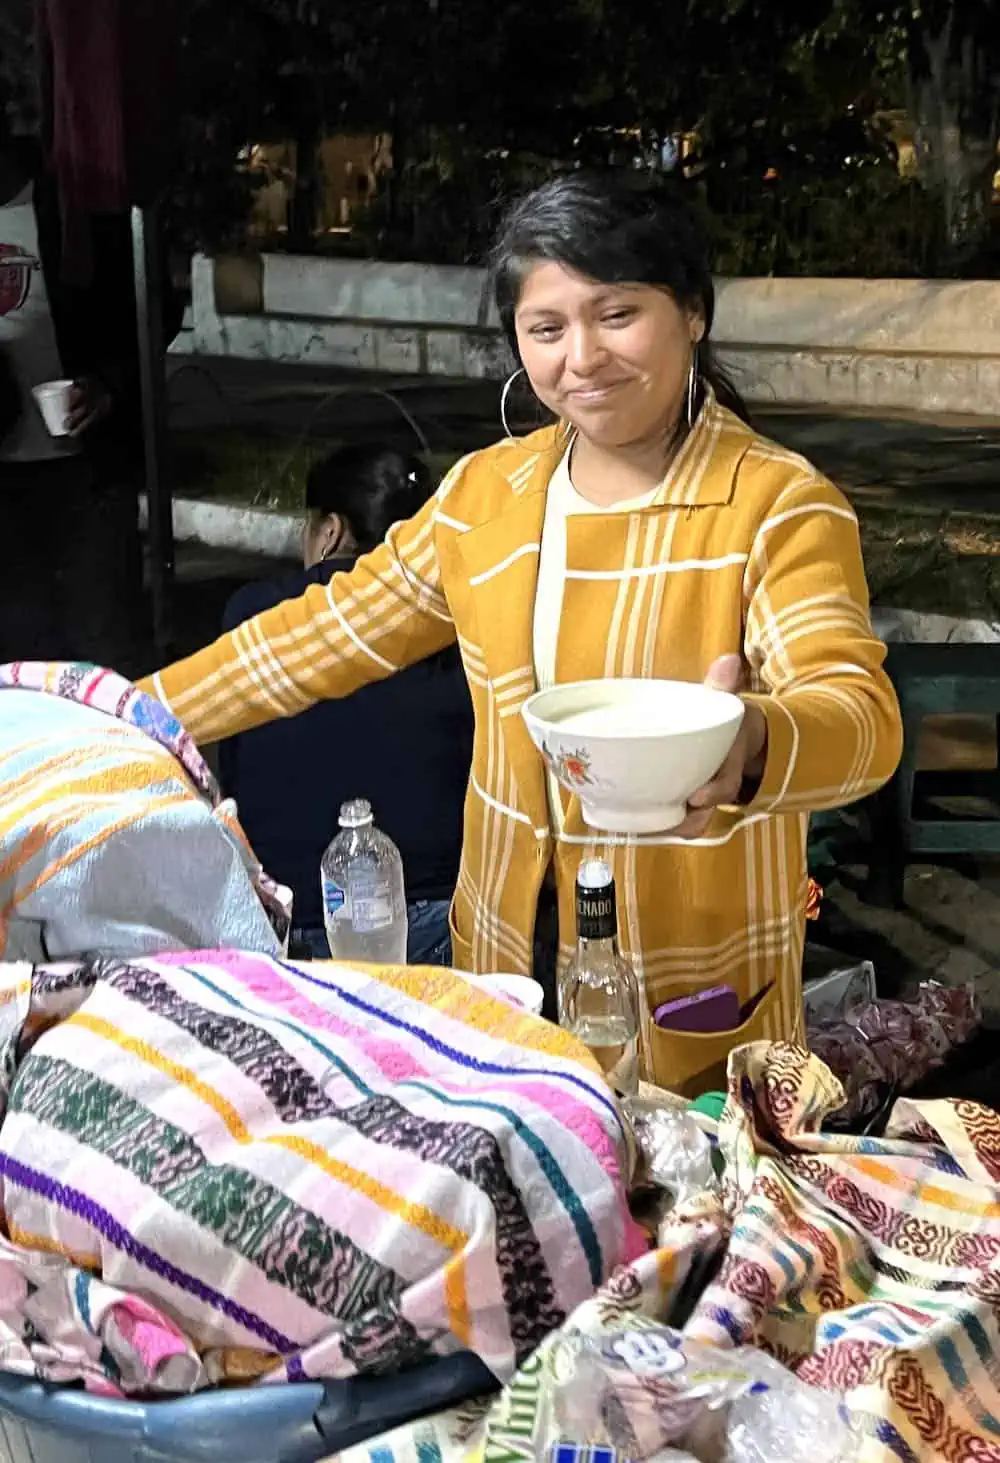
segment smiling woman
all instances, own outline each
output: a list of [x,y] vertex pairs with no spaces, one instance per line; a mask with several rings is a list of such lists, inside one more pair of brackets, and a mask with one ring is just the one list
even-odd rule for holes
[[[619,892],[619,928],[652,1006],[727,982],[740,997],[743,1025],[716,1036],[658,1033],[657,1075],[691,1091],[742,1041],[802,1035],[801,968],[807,898],[806,815],[861,798],[891,776],[900,752],[899,713],[870,621],[856,519],[842,495],[804,460],[757,435],[711,355],[712,279],[699,228],[681,204],[636,192],[629,184],[575,175],[547,184],[514,206],[500,232],[492,264],[497,306],[519,366],[556,423],[524,439],[508,438],[459,462],[427,505],[346,573],[245,624],[203,653],[164,671],[147,683],[200,740],[210,740],[348,693],[458,640],[477,722],[461,868],[451,919],[455,963],[466,970],[535,973],[553,1010],[556,966],[570,954],[574,923],[574,880],[581,858],[597,855],[611,863]],[[549,685],[608,677],[703,681],[744,696],[745,714],[730,755],[690,800],[683,824],[657,834],[600,836],[584,824],[579,799],[551,781],[520,713],[529,696]]]

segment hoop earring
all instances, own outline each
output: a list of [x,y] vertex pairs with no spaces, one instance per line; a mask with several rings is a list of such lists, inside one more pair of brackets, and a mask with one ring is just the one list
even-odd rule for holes
[[686,414],[687,423],[689,430],[693,429],[696,415],[697,399],[697,391],[699,378],[698,371],[698,348],[695,344],[693,351],[691,364],[689,370],[687,387]]
[[515,382],[520,375],[525,374],[525,369],[523,366],[516,369],[506,381],[501,392],[500,403],[500,420],[507,437],[513,438],[515,434],[511,431],[507,419],[507,406],[510,392]]

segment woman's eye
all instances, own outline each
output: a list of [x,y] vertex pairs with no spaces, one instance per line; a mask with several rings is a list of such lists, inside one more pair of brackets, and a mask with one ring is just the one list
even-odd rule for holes
[[614,326],[624,326],[634,320],[636,313],[633,308],[624,308],[606,313],[602,318],[604,324]]
[[559,327],[554,324],[544,324],[532,327],[530,333],[534,339],[542,341],[550,341],[555,340],[560,332]]

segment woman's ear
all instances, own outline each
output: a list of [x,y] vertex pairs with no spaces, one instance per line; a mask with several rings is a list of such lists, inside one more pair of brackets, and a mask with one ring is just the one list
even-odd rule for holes
[[310,512],[303,533],[303,555],[305,567],[310,569],[331,555],[342,538],[343,522],[339,514],[330,514],[321,518]]
[[318,551],[318,556],[321,560],[331,556],[342,542],[344,527],[343,519],[339,514],[331,513],[322,520],[318,527],[316,543]]

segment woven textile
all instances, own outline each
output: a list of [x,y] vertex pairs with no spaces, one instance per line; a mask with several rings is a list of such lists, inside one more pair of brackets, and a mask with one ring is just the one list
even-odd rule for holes
[[883,1139],[820,1132],[821,1123],[843,1100],[842,1088],[820,1062],[798,1048],[762,1043],[734,1052],[730,1066],[730,1095],[718,1132],[728,1174],[723,1213],[713,1217],[704,1202],[678,1214],[663,1248],[615,1276],[604,1291],[613,1314],[623,1307],[668,1320],[678,1285],[701,1261],[722,1255],[718,1276],[701,1294],[684,1329],[688,1337],[721,1346],[757,1345],[769,1352],[805,1381],[842,1394],[865,1436],[863,1463],[1000,1463],[1000,1116],[973,1103],[899,1101]]
[[188,734],[160,704],[114,673],[90,665],[17,663],[0,667],[0,955],[10,959],[70,958],[95,953],[129,956],[168,949],[234,946],[277,954],[288,925],[289,896],[264,875],[240,827],[233,803],[225,800]]
[[0,1241],[0,1363],[9,1369],[130,1392],[187,1391],[217,1380],[292,1380],[383,1373],[462,1349],[473,1351],[502,1379],[618,1265],[645,1247],[627,1209],[622,1169],[627,1149],[617,1109],[586,1051],[560,1029],[497,1002],[451,972],[286,965],[264,956],[218,952],[69,967],[3,966],[0,1013],[7,1105],[0,1132],[0,1189],[7,1239]]

